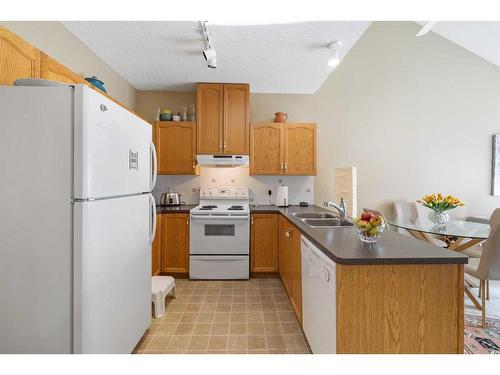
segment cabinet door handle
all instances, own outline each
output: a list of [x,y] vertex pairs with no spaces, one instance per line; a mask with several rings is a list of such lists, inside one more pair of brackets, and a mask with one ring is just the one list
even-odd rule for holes
[[187,225],[189,225],[189,217],[187,220]]
[[251,222],[252,226],[254,223],[254,219],[252,217]]
[[285,161],[284,166],[285,171],[287,171],[288,167],[287,168],[287,164]]
[[227,144],[225,141],[223,146],[225,150],[226,148],[227,150]]
[[222,143],[219,143],[219,149],[222,150]]
[[280,168],[282,172],[284,167],[283,163],[282,161],[280,164]]

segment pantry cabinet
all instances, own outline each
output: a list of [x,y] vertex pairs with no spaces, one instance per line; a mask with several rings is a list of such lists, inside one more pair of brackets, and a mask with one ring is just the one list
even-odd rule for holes
[[156,227],[155,238],[152,245],[152,252],[151,256],[152,260],[152,276],[158,275],[161,271],[161,221],[162,215],[157,213],[156,218]]
[[250,174],[257,175],[316,175],[316,124],[312,123],[263,123],[261,124],[252,124],[250,138]]
[[161,273],[180,275],[187,275],[189,271],[189,213],[169,213],[163,215],[161,219]]
[[279,219],[279,273],[287,293],[294,312],[299,322],[302,324],[302,287],[301,264],[301,243],[300,239],[301,235],[300,231],[280,214]]
[[231,84],[209,83],[200,83],[197,87],[197,154],[249,154],[249,88],[248,84]]
[[40,51],[23,40],[16,35],[5,28],[0,26],[0,85],[12,85],[15,80],[22,78],[40,78]]
[[190,175],[195,174],[196,160],[195,148],[196,142],[196,124],[191,122],[158,121],[154,123],[154,132],[153,137],[157,152],[158,166],[158,174],[167,175]]
[[251,215],[251,252],[250,256],[251,268],[251,274],[273,274],[277,273],[279,268],[278,263],[278,214],[264,214],[256,213]]

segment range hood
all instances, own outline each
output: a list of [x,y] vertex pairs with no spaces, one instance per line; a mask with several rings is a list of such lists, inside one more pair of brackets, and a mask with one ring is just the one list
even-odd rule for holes
[[245,166],[249,165],[249,155],[197,155],[197,161],[198,165],[208,167],[224,167]]

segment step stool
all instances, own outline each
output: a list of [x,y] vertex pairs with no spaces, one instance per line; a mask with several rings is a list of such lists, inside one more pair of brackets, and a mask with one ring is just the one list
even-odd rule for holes
[[175,279],[170,276],[153,276],[151,286],[152,284],[152,301],[154,304],[154,317],[158,319],[162,317],[165,313],[165,300],[168,294],[171,292],[175,298]]

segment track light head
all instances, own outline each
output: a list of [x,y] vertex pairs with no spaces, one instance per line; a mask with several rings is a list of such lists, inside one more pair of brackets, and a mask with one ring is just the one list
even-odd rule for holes
[[206,49],[202,51],[202,53],[204,57],[207,62],[207,67],[215,69],[216,67],[216,50],[210,47]]
[[339,48],[342,44],[342,42],[338,41],[334,41],[329,44],[328,43],[328,48],[330,51],[330,56],[328,60],[328,66],[332,67],[336,67],[340,62],[339,53],[338,53]]

